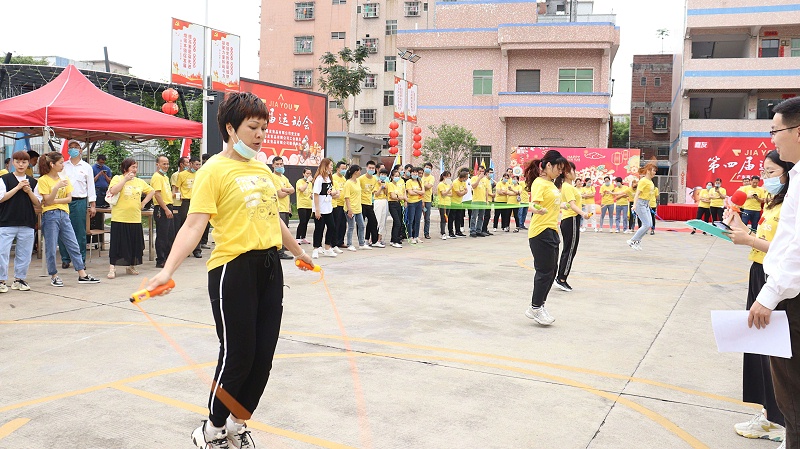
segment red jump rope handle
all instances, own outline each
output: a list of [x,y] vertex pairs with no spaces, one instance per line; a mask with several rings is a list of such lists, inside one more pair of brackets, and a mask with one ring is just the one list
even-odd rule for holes
[[135,292],[131,295],[130,300],[133,303],[137,303],[149,299],[154,296],[157,296],[163,293],[165,290],[175,288],[175,281],[171,279],[166,283],[157,287],[151,291],[144,289]]
[[300,259],[296,259],[295,263],[297,267],[301,268],[305,268],[308,270],[316,272],[320,272],[322,268],[318,265],[312,265],[307,263]]

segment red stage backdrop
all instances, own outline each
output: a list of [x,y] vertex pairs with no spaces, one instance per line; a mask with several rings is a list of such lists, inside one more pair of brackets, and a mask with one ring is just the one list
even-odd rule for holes
[[265,102],[270,115],[270,121],[261,150],[257,157],[265,163],[270,163],[277,154],[283,158],[286,165],[317,166],[325,154],[327,119],[327,96],[268,83],[241,78],[241,91],[254,93]]
[[761,175],[763,168],[763,161],[766,154],[775,148],[769,137],[763,138],[689,138],[686,184],[687,190],[698,186],[705,187],[707,182],[712,182],[717,178],[721,178],[723,186],[730,194],[741,186],[741,180],[743,176]]

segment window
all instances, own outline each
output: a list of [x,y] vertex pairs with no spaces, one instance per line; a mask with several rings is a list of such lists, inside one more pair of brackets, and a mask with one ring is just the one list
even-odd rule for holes
[[791,41],[791,49],[790,56],[795,57],[799,57],[800,55],[800,38],[792,38]]
[[645,77],[641,77],[640,80],[640,86],[646,86],[647,84],[647,78]]
[[364,88],[368,88],[372,89],[376,88],[376,75],[374,74],[367,74],[364,80]]
[[473,95],[492,95],[492,84],[493,70],[473,70]]
[[313,36],[296,36],[294,44],[294,54],[309,54],[313,53]]
[[313,70],[297,70],[293,72],[293,87],[306,88],[312,87],[312,78]]
[[345,40],[346,38],[346,32],[332,32],[331,35],[331,39],[336,40]]
[[360,124],[376,124],[376,109],[362,109],[359,114],[360,118]]
[[516,70],[516,92],[540,92],[540,70]]
[[404,11],[406,17],[416,17],[420,16],[420,1],[406,1],[404,5]]
[[577,68],[573,69],[559,69],[559,92],[593,92],[593,69],[589,68]]
[[428,2],[425,2],[423,5],[423,10],[427,12],[429,7]]
[[346,0],[333,0],[333,5],[339,5],[346,4]]
[[654,86],[656,87],[660,87],[661,85],[661,79],[660,77],[656,77],[655,79],[654,77]]
[[658,147],[657,150],[657,157],[668,157],[669,155],[669,147]]
[[383,102],[384,106],[393,106],[394,104],[394,91],[392,90],[387,90],[389,91],[384,91]]
[[385,56],[384,67],[384,71],[387,72],[395,72],[396,70],[396,57],[394,56],[387,56],[386,58]]
[[314,2],[299,2],[295,4],[295,20],[314,20]]
[[397,20],[387,20],[386,23],[386,35],[396,35],[397,33]]
[[669,114],[653,114],[653,131],[668,131],[668,120]]
[[760,57],[779,57],[779,39],[763,39],[761,42],[761,46],[759,54]]
[[367,3],[362,6],[362,14],[363,18],[377,18],[379,15],[379,3]]
[[378,49],[378,38],[367,38],[363,40],[363,46],[367,48],[369,54],[370,53],[377,53]]
[[640,115],[638,120],[638,124],[640,125],[644,125],[645,123],[645,116],[641,115]]
[[783,100],[779,99],[758,99],[757,106],[757,119],[772,119],[774,116],[773,108]]
[[492,147],[484,145],[476,145],[473,150],[470,160],[469,168],[473,168],[476,164],[479,166],[489,167],[491,162],[492,154]]
[[329,108],[332,109],[342,109],[342,104],[338,101],[334,100],[330,100],[329,103]]

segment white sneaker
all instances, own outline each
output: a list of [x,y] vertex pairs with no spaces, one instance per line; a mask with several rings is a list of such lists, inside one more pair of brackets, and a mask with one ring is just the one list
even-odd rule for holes
[[5,293],[9,291],[9,287],[7,286],[5,282],[1,282],[3,283],[0,283],[0,293]]
[[195,446],[201,449],[230,449],[230,445],[228,443],[227,433],[224,428],[209,440],[204,431],[207,421],[204,421],[203,425],[202,425],[193,431],[191,437]]
[[542,326],[548,326],[552,324],[555,320],[546,310],[543,306],[538,308],[533,308],[533,306],[529,306],[525,313],[526,317],[532,319]]
[[335,253],[340,254],[344,253],[343,252],[339,247],[334,246],[332,249]]
[[784,441],[783,447],[785,448],[785,428],[768,420],[765,416],[765,412],[763,409],[762,412],[753,417],[750,421],[736,424],[734,426],[736,433],[746,438],[759,439],[768,439],[774,441]]
[[249,431],[247,428],[246,423],[241,425],[236,424],[229,419],[226,422],[227,439],[231,447],[235,449],[255,449],[255,444]]
[[442,235],[441,238],[443,240],[447,240],[447,235]]
[[599,228],[595,228],[595,232],[601,232],[603,231]]
[[365,244],[366,245],[362,245],[357,249],[366,250],[370,250],[374,249],[370,246]]
[[390,243],[390,247],[391,246],[395,248],[401,248],[403,247],[402,244],[398,243]]
[[356,249],[353,245],[349,245],[347,248],[348,252],[349,251],[355,252],[356,250]]
[[328,250],[324,250],[322,251],[322,255],[328,257],[337,257],[338,254],[332,249]]
[[585,227],[581,227],[580,229],[580,233],[581,231],[582,233],[586,231],[586,228]]
[[375,242],[377,243],[372,244],[372,247],[382,248],[386,248],[385,247],[384,243],[380,242]]
[[319,257],[319,249],[315,248],[312,252],[312,259],[318,259]]
[[626,242],[630,248],[635,249],[636,249],[637,243],[638,242],[635,242],[630,239],[626,241]]

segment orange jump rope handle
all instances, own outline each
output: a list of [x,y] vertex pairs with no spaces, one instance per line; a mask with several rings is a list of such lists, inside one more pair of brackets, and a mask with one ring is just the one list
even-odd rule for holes
[[322,268],[318,265],[311,265],[299,259],[296,259],[295,263],[297,267],[301,268],[305,268],[308,270],[316,272],[320,272]]
[[137,303],[149,299],[154,296],[157,296],[163,293],[165,290],[174,288],[175,284],[174,280],[170,279],[167,283],[157,287],[151,291],[144,289],[135,292],[131,295],[130,300],[133,303]]

